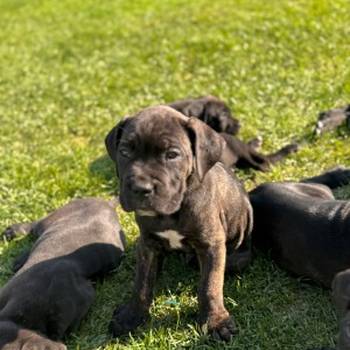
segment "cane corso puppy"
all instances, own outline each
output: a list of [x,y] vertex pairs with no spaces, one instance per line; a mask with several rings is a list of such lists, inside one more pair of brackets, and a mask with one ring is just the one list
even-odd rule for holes
[[332,130],[345,123],[345,121],[350,129],[350,105],[346,105],[346,106],[319,113],[318,120],[316,124],[315,131],[315,135],[319,135],[324,132]]
[[350,201],[340,200],[335,199],[331,190],[350,181],[350,170],[340,168],[325,173],[325,174],[304,180],[298,183],[291,182],[267,183],[260,185],[249,194],[254,214],[253,244],[264,251],[268,250],[279,265],[296,275],[306,277],[324,286],[329,288],[335,275],[339,272],[350,267],[350,251],[348,247],[350,243]]
[[9,240],[19,234],[30,234],[38,238],[31,250],[20,256],[15,265],[16,273],[0,291],[0,349],[13,350],[62,350],[67,348],[59,341],[69,331],[78,326],[81,320],[87,312],[94,299],[94,289],[90,279],[104,274],[118,266],[124,250],[125,242],[124,235],[120,228],[115,208],[117,203],[94,198],[76,199],[42,219],[33,223],[17,224],[6,229],[4,234]]
[[[340,313],[340,332],[338,350],[350,350],[350,268],[350,220],[350,201],[336,200],[330,190],[350,182],[350,169],[339,168],[315,177],[303,180],[298,183],[289,182],[281,183],[267,183],[259,186],[250,193],[250,198],[253,208],[254,215],[253,244],[264,251],[270,251],[273,259],[281,266],[295,275],[305,277],[327,288],[331,287],[333,279],[333,293],[334,301]],[[330,348],[322,348],[326,350]]]
[[340,321],[339,324],[339,330],[340,328],[337,350],[350,350],[350,269],[346,270],[338,273],[334,279],[332,284],[333,296],[333,300],[337,310]]
[[167,105],[171,107],[188,117],[195,117],[201,120],[212,128],[218,132],[222,132],[233,135],[237,134],[240,128],[240,122],[232,116],[232,112],[225,102],[214,96],[210,95],[191,99],[178,100]]
[[257,151],[258,139],[254,139],[247,143],[242,141],[236,137],[225,133],[219,133],[224,139],[227,145],[224,150],[221,160],[227,167],[235,167],[242,169],[252,168],[261,171],[269,171],[271,166],[281,161],[292,153],[297,152],[299,146],[295,143],[292,143],[285,146],[273,153],[265,155]]
[[148,317],[157,272],[158,262],[170,249],[185,250],[191,248],[195,250],[200,264],[201,276],[198,295],[200,314],[200,323],[217,337],[228,341],[235,332],[235,325],[224,305],[223,290],[225,263],[228,270],[241,269],[250,261],[250,252],[240,255],[240,249],[249,245],[250,233],[252,226],[252,211],[246,192],[231,172],[219,162],[224,146],[224,141],[216,132],[197,118],[189,118],[167,106],[158,106],[145,109],[132,118],[125,119],[110,131],[106,138],[106,147],[111,158],[115,161],[120,182],[120,199],[122,207],[127,211],[134,211],[140,231],[137,253],[136,274],[133,295],[129,302],[116,309],[110,327],[112,333],[116,336],[127,333],[143,323]]
[[206,96],[193,99],[188,99],[176,101],[167,105],[189,117],[195,117],[200,119],[216,131],[223,137],[227,144],[224,151],[221,161],[228,167],[236,167],[242,169],[251,168],[262,171],[268,171],[272,165],[282,160],[290,154],[296,152],[299,147],[295,144],[289,144],[276,152],[268,155],[264,155],[259,152],[257,148],[261,145],[261,141],[257,138],[245,143],[238,138],[231,135],[236,135],[240,128],[240,124],[238,120],[232,117],[232,114],[228,106],[222,101],[216,97],[212,96]]

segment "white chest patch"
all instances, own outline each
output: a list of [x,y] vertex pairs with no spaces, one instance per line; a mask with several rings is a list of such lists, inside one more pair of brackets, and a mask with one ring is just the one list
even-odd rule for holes
[[164,239],[166,239],[170,242],[169,243],[170,248],[174,249],[178,249],[182,247],[182,243],[181,242],[184,237],[183,235],[179,234],[180,233],[174,230],[165,230],[167,231],[157,232],[155,234]]

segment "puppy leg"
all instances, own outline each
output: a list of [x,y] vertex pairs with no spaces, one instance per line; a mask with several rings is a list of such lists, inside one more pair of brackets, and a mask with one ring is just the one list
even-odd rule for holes
[[67,276],[63,275],[52,281],[48,292],[50,302],[49,304],[51,312],[47,319],[46,333],[49,338],[55,340],[62,339],[67,332],[76,329],[92,304],[95,297],[95,291],[92,285],[92,282],[73,272],[67,272]]
[[153,291],[159,264],[160,251],[152,243],[145,240],[141,237],[137,247],[136,272],[133,295],[131,299],[127,304],[119,306],[114,312],[112,320],[109,326],[110,332],[116,337],[127,333],[133,330],[145,322],[149,316],[149,310],[153,297]]
[[249,150],[251,151],[243,156],[242,154],[237,162],[236,167],[242,169],[252,168],[255,170],[266,172],[270,169],[269,162],[264,157],[264,156],[259,154],[253,150]]
[[345,107],[333,109],[326,112],[321,112],[319,115],[318,120],[316,124],[315,130],[314,130],[316,135],[320,135],[322,133],[326,131],[330,131],[335,129],[339,126],[345,122],[348,116],[350,106],[345,106]]
[[261,147],[263,142],[263,138],[261,136],[257,136],[257,137],[252,139],[247,142],[247,144],[252,150],[259,151]]
[[276,164],[276,163],[281,161],[285,158],[290,154],[294,153],[298,151],[298,145],[295,143],[293,143],[283,147],[275,153],[269,154],[265,156],[271,165]]
[[336,307],[338,314],[340,318],[340,330],[338,342],[338,350],[350,350],[350,268],[337,274],[334,279],[332,285],[332,291],[334,303]]
[[11,225],[4,230],[1,235],[5,237],[7,240],[11,240],[18,236],[31,234],[33,230],[37,223],[37,220],[33,222],[19,223]]
[[327,186],[332,189],[345,185],[349,183],[350,183],[350,169],[347,169],[343,167],[339,166],[324,173],[318,176],[313,177],[304,179],[299,182],[306,183],[313,183],[322,184]]
[[224,241],[220,241],[212,244],[207,248],[200,247],[196,249],[200,264],[201,272],[201,277],[198,295],[200,314],[200,322],[202,329],[206,330],[218,339],[229,341],[237,332],[234,322],[224,305],[223,291],[226,251],[226,245]]
[[246,241],[242,243],[240,247],[237,250],[230,241],[226,246],[227,253],[226,254],[226,260],[225,273],[231,275],[237,273],[241,273],[250,263],[252,259],[251,241],[250,236]]

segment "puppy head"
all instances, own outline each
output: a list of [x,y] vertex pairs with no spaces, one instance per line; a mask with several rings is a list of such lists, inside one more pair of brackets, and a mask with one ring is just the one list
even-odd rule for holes
[[220,159],[224,144],[223,139],[214,131],[196,118],[188,118],[171,108],[164,106],[146,108],[134,117],[126,119],[110,131],[106,138],[106,146],[109,154],[116,163],[118,176],[120,180],[120,201],[125,211],[135,211],[140,215],[146,215],[153,216],[159,214],[168,215],[174,213],[180,208],[187,186],[187,180],[193,173],[202,181],[205,175],[214,164]]
[[237,119],[233,117],[229,108],[224,102],[219,99],[212,96],[208,96],[204,98],[206,101],[201,120],[202,120],[217,132],[222,132],[227,133],[232,135],[236,135],[240,128],[240,123]]

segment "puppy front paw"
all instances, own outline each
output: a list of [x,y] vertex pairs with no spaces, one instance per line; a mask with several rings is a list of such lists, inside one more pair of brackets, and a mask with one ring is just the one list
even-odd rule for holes
[[15,224],[13,225],[8,227],[3,231],[1,235],[4,237],[9,241],[13,239],[17,236],[18,236],[20,226],[19,224]]
[[116,337],[127,334],[146,322],[150,315],[135,307],[128,304],[119,306],[114,312],[112,319],[109,326],[109,330],[113,337]]
[[31,226],[30,227],[30,223],[17,223],[19,224],[14,224],[8,227],[3,231],[1,235],[7,239],[7,240],[11,240],[20,235],[28,234]]
[[234,336],[238,334],[238,330],[233,319],[226,311],[224,315],[214,315],[209,318],[202,326],[202,330],[206,333],[211,334],[214,339],[228,342],[231,341]]
[[283,148],[283,149],[286,154],[290,154],[298,152],[299,148],[299,145],[296,143],[292,143],[284,147]]

